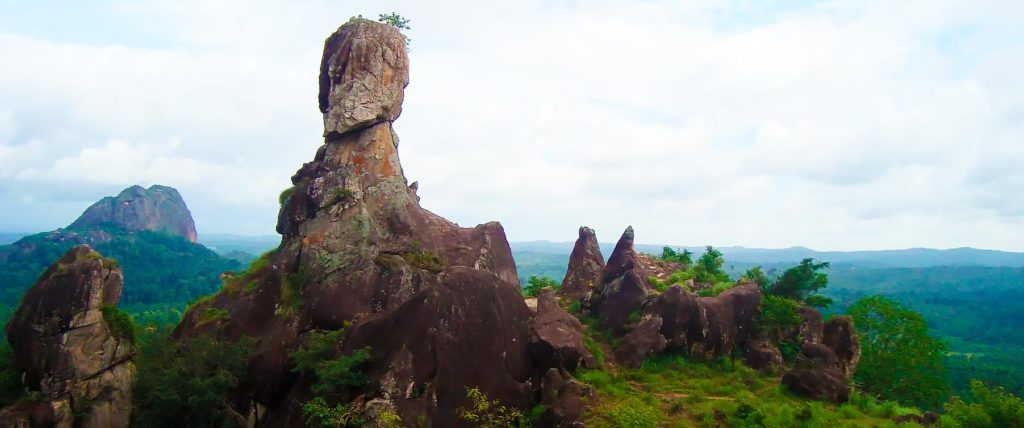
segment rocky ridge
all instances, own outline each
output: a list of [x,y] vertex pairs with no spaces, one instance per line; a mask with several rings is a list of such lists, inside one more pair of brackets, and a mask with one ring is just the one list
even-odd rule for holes
[[177,190],[168,186],[154,185],[147,189],[137,185],[125,189],[115,197],[104,197],[85,210],[82,215],[66,228],[72,230],[87,230],[106,225],[112,224],[130,232],[144,230],[168,233],[185,238],[192,242],[197,242],[197,233],[191,214]]

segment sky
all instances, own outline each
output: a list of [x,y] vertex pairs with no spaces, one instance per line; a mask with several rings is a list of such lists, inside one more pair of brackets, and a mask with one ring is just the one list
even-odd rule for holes
[[93,202],[131,185],[165,184],[181,190],[201,233],[274,234],[278,195],[322,142],[322,117],[317,108],[317,74],[324,39],[352,16],[396,12],[411,20],[411,78],[402,115],[395,123],[405,175],[420,184],[421,205],[462,225],[501,220],[510,240],[574,241],[579,225],[595,228],[601,241],[614,241],[628,224],[635,228],[638,242],[776,248],[800,245],[822,250],[972,247],[1024,251],[1024,17],[1024,1],[631,1],[231,1],[0,1],[0,231],[37,232],[65,226]]

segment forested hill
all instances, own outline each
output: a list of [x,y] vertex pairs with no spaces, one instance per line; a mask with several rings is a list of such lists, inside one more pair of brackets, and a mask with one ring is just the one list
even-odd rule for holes
[[[716,247],[729,262],[762,264],[783,263],[796,263],[805,258],[829,261],[834,264],[843,263],[863,267],[902,267],[906,268],[940,266],[981,266],[1004,267],[1024,267],[1024,253],[989,250],[970,248],[938,249],[917,248],[894,250],[852,251],[818,251],[803,247],[793,247],[781,249],[763,249],[732,246],[730,247]],[[530,241],[528,242],[510,242],[513,253],[526,255],[530,253],[553,254],[564,254],[567,258],[574,244],[569,242]],[[636,244],[637,250],[659,255],[664,245],[660,244]],[[677,249],[686,249],[697,254],[703,251],[704,247],[687,247],[671,246]],[[600,243],[601,249],[612,249],[614,243]]]

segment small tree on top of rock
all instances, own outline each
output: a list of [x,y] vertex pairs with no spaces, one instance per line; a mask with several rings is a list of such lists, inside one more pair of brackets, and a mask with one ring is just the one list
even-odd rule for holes
[[819,271],[831,266],[828,262],[817,263],[811,258],[806,258],[798,265],[785,271],[779,279],[765,288],[765,293],[788,298],[805,303],[812,306],[825,307],[833,302],[827,297],[811,294],[826,287],[828,282],[828,275]]
[[703,283],[708,283],[712,284],[729,281],[729,276],[722,268],[725,260],[722,253],[709,244],[706,248],[705,253],[700,256],[696,262],[694,267],[695,273],[695,281]]
[[[409,26],[410,20],[403,17],[394,12],[386,14],[379,14],[377,21],[396,28],[400,30],[411,30],[411,27]],[[405,36],[407,50],[412,40],[407,36]]]
[[683,248],[681,252],[676,251],[670,247],[664,246],[662,252],[659,258],[664,261],[679,263],[683,264],[686,269],[693,265],[692,257],[693,253],[687,249]]

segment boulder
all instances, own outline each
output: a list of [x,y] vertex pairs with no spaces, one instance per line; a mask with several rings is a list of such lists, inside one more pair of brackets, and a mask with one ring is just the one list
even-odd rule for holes
[[784,367],[784,360],[780,351],[770,340],[759,338],[748,342],[746,348],[746,363],[751,367],[755,369],[770,373],[776,373],[781,371]]
[[596,362],[591,352],[584,346],[583,339],[584,335],[582,323],[559,306],[551,289],[544,289],[538,299],[536,316],[532,319],[533,335],[529,344],[539,369],[556,368],[572,371],[581,365],[591,368],[596,368]]
[[729,354],[752,338],[755,332],[754,320],[759,308],[762,293],[757,285],[748,283],[735,286],[714,297],[698,297],[676,285],[670,287],[664,292],[649,301],[644,307],[644,316],[655,316],[664,320],[660,329],[660,334],[667,339],[670,347],[687,350],[694,357],[710,359]]
[[559,296],[575,300],[584,300],[591,292],[601,281],[605,266],[605,261],[600,249],[595,232],[586,226],[579,228],[579,235],[569,259],[568,269],[558,292]]
[[649,317],[644,319],[633,329],[624,338],[621,343],[615,351],[616,361],[626,366],[634,368],[639,367],[648,355],[659,353],[665,350],[667,343],[666,339],[659,332],[663,322],[661,318],[657,317]]
[[540,417],[535,426],[541,428],[584,427],[580,420],[586,399],[593,397],[594,393],[590,386],[577,381],[566,371],[553,368],[547,371],[541,381],[541,405],[545,406],[545,411]]
[[115,306],[119,300],[123,278],[121,271],[112,260],[106,259],[85,244],[73,248],[46,270],[33,287],[26,292],[21,304],[6,327],[7,339],[12,347],[15,366],[22,372],[22,380],[26,388],[40,398],[34,403],[25,403],[5,411],[8,421],[23,420],[33,426],[65,426],[98,427],[127,427],[130,419],[131,405],[131,385],[134,368],[132,357],[134,350],[133,337],[116,325],[109,324],[103,308]]
[[816,399],[828,400],[837,403],[846,402],[849,398],[848,378],[844,374],[838,357],[829,347],[817,343],[805,342],[801,347],[801,351],[795,367],[783,376],[782,383],[795,392]]
[[385,121],[392,121],[398,118],[401,112],[405,88],[409,81],[408,59],[405,38],[396,28],[360,18],[352,18],[325,41],[320,73],[319,103],[324,122],[324,135],[329,138]]
[[838,358],[842,370],[847,378],[852,378],[855,373],[861,354],[858,338],[851,318],[843,316],[841,317],[834,317],[824,324],[823,337],[822,343],[833,351]]
[[[106,225],[114,224],[130,232],[143,230],[167,233],[185,238],[192,242],[197,242],[197,234],[192,216],[180,194],[176,189],[167,186],[153,185],[147,189],[137,185],[125,189],[115,197],[105,197],[93,204],[77,219],[67,229],[87,231]],[[98,242],[105,242],[100,239],[94,239]]]
[[823,319],[819,311],[812,307],[803,305],[798,308],[798,312],[801,322],[797,328],[795,337],[790,338],[795,342],[801,344],[806,342],[815,343],[821,343],[823,327]]

